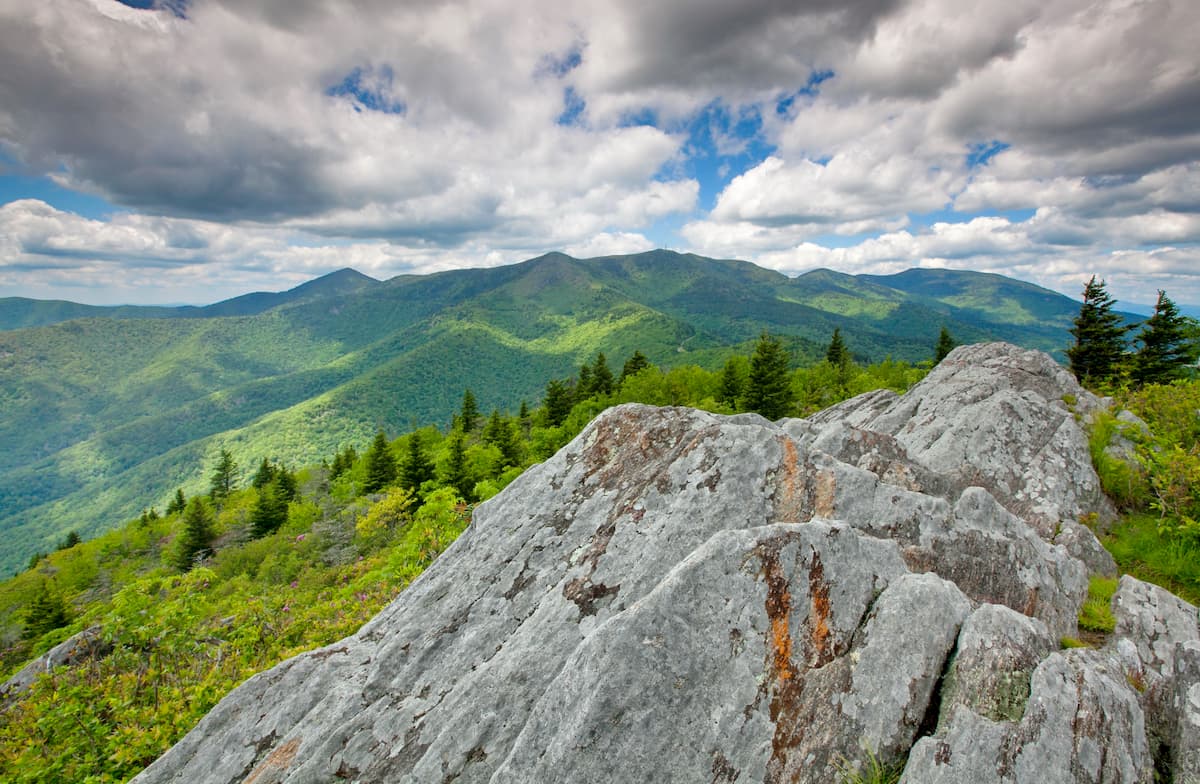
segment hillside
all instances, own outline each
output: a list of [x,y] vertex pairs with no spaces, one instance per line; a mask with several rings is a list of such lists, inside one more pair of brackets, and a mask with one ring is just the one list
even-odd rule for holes
[[[836,327],[859,360],[926,359],[943,323],[961,343],[999,337],[1046,350],[1062,349],[1076,302],[1033,286],[990,276],[984,294],[967,296],[980,282],[967,274],[917,270],[892,278],[858,278],[821,270],[794,279],[749,264],[659,251],[581,261],[555,253],[512,266],[399,277],[381,283],[346,269],[280,294],[251,294],[204,308],[140,309],[74,309],[55,303],[0,307],[8,322],[44,325],[0,332],[0,493],[0,569],[10,570],[75,528],[88,536],[153,505],[162,508],[177,486],[193,493],[205,484],[201,467],[221,448],[229,448],[244,466],[266,456],[297,464],[315,461],[348,444],[363,445],[379,427],[394,433],[412,423],[446,423],[464,388],[473,389],[483,407],[514,410],[522,399],[537,402],[546,378],[564,375],[601,350],[618,363],[638,349],[658,364],[719,367],[732,348],[742,347],[765,329],[787,337],[800,362],[816,360]],[[935,277],[963,281],[951,295],[930,290]],[[78,312],[89,317],[45,323]]]

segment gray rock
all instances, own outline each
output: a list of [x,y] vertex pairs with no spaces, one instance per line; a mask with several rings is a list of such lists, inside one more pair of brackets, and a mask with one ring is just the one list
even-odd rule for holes
[[1113,636],[1130,640],[1135,646],[1144,670],[1153,678],[1167,677],[1173,672],[1175,652],[1181,643],[1200,640],[1200,626],[1196,607],[1159,587],[1126,575],[1121,577],[1117,592],[1113,595],[1112,606],[1116,624]]
[[913,748],[901,781],[913,784],[950,784],[957,781],[978,784],[1045,784],[1061,782],[1152,782],[1154,771],[1142,709],[1120,670],[1111,658],[1091,649],[1052,654],[1038,665],[1031,678],[1029,698],[1019,722],[993,720],[980,715],[963,705],[954,706],[948,724],[939,735],[920,739]]
[[30,688],[38,677],[60,667],[75,666],[106,655],[111,651],[111,646],[104,641],[101,627],[93,626],[75,634],[32,661],[11,677],[0,688],[0,706],[11,704]]
[[[1095,549],[1091,532],[1072,521],[1102,507],[1082,434],[1062,398],[1074,395],[1076,412],[1100,405],[1046,356],[999,345],[958,349],[922,384],[904,396],[873,392],[806,420],[781,421],[628,405],[604,412],[569,445],[476,510],[471,527],[412,586],[354,636],[249,679],[135,782],[611,782],[823,782],[837,779],[837,766],[861,764],[869,750],[885,762],[908,762],[907,781],[1148,781],[1154,760],[1193,736],[1190,643],[1177,639],[1181,622],[1170,612],[1145,619],[1130,605],[1126,635],[1105,651],[1055,652],[1054,639],[1073,632]],[[1164,673],[1169,638],[1171,676],[1142,694],[1129,674],[1146,658]]]

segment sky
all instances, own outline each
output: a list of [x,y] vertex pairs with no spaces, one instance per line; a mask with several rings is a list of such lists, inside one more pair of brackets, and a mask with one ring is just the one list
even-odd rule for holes
[[581,258],[659,248],[748,261],[791,275],[822,267],[849,273],[889,274],[913,267],[968,269],[1006,274],[1076,296],[1095,274],[1119,302],[1152,303],[1161,288],[1179,304],[1200,304],[1200,7],[1194,0],[735,0],[358,0],[0,0],[0,295],[64,299],[95,304],[206,303],[253,290],[282,290],[347,265],[375,277],[514,263],[557,249]]

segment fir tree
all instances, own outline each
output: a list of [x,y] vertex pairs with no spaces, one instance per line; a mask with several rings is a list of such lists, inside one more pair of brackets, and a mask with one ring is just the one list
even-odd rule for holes
[[274,479],[258,489],[256,500],[250,514],[250,529],[252,537],[257,538],[273,533],[287,521],[288,503],[279,487],[278,479]]
[[373,493],[378,492],[396,480],[397,474],[397,468],[395,459],[382,428],[377,433],[366,456],[366,477],[363,487],[363,493]]
[[79,534],[76,530],[70,530],[58,544],[56,549],[61,550],[69,549],[81,543],[82,540]]
[[1196,361],[1196,348],[1190,339],[1187,328],[1189,320],[1181,315],[1174,303],[1160,289],[1153,315],[1144,323],[1136,340],[1142,344],[1134,355],[1131,376],[1135,384],[1167,383],[1183,376],[1187,368]]
[[1125,335],[1128,330],[1122,323],[1122,318],[1112,310],[1116,302],[1108,295],[1103,279],[1099,283],[1094,275],[1085,287],[1080,311],[1070,332],[1075,339],[1075,345],[1067,349],[1070,368],[1080,382],[1098,383],[1111,379],[1118,372],[1125,349]]
[[66,625],[70,622],[66,606],[61,597],[51,589],[47,582],[43,580],[24,612],[22,628],[22,636],[26,639],[36,639],[48,632]]
[[958,345],[947,328],[944,324],[941,329],[935,349],[934,362],[935,367],[940,362]]
[[634,354],[629,357],[624,364],[618,380],[618,385],[623,384],[628,377],[635,375],[642,370],[649,366],[649,361],[639,350],[635,350]]
[[835,328],[829,346],[827,347],[826,358],[828,362],[836,367],[842,367],[849,363],[850,356],[840,334],[840,328]]
[[747,367],[746,358],[739,356],[728,358],[722,370],[718,390],[718,401],[736,409],[739,401],[744,395],[747,382]]
[[529,410],[526,400],[521,400],[518,419],[522,434],[525,439],[529,439],[531,430],[531,419]]
[[500,417],[498,411],[494,411],[486,429],[486,437],[487,442],[497,447],[501,454],[501,460],[497,468],[501,471],[504,467],[519,465],[520,461],[520,445],[508,420]]
[[592,396],[594,389],[594,384],[591,366],[584,364],[580,368],[576,390],[576,400],[582,400]]
[[591,368],[592,388],[591,394],[598,395],[608,395],[612,393],[614,386],[614,378],[612,373],[607,364],[606,358],[603,352],[599,352]]
[[186,506],[186,500],[182,488],[177,488],[176,493],[166,508],[166,515],[182,513]]
[[276,473],[275,467],[269,462],[267,458],[263,458],[251,482],[252,486],[257,489],[261,489],[275,479]]
[[573,404],[570,388],[559,379],[551,379],[547,385],[543,404],[546,414],[547,421],[550,426],[555,427],[562,425],[571,411]]
[[480,414],[475,397],[470,389],[465,389],[463,395],[462,404],[459,419],[462,429],[464,433],[469,433],[473,431],[480,418]]
[[218,460],[210,480],[210,495],[213,500],[218,503],[227,497],[234,488],[234,476],[238,467],[230,451],[222,447]]
[[745,405],[748,410],[758,412],[768,419],[776,420],[788,415],[791,411],[794,393],[791,386],[790,369],[790,358],[780,342],[764,332],[760,337],[750,361],[750,372],[745,395]]
[[289,503],[295,500],[297,495],[297,481],[295,473],[291,471],[284,466],[276,466],[274,482],[281,497],[284,501]]
[[421,438],[416,431],[409,435],[407,453],[400,472],[400,485],[414,493],[419,491],[423,483],[435,478],[434,468],[425,451]]
[[189,501],[183,515],[182,528],[173,551],[168,556],[169,564],[180,571],[187,571],[191,569],[197,558],[207,551],[214,537],[212,529],[212,518],[207,505],[201,498],[195,497]]
[[465,500],[471,501],[474,483],[469,474],[466,456],[465,436],[460,432],[455,432],[451,438],[443,483],[452,488]]

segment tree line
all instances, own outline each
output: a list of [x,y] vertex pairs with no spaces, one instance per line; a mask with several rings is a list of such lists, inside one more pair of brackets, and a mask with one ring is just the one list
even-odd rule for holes
[[[1195,320],[1184,316],[1163,290],[1159,290],[1153,314],[1141,324],[1129,324],[1115,309],[1116,301],[1107,292],[1105,282],[1092,276],[1084,288],[1081,307],[1070,331],[1076,341],[1066,351],[1071,371],[1084,386],[1104,388],[1123,385],[1140,387],[1151,384],[1163,384],[1192,375],[1200,352],[1200,327]],[[1139,330],[1131,346],[1128,336],[1135,329]]]

